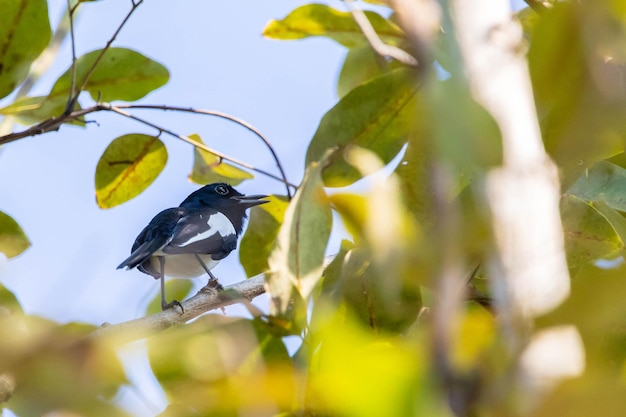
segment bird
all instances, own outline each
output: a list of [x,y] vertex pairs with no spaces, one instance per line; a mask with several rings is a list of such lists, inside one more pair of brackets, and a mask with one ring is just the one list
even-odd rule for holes
[[184,311],[179,301],[175,300],[169,303],[166,300],[164,283],[165,275],[178,278],[195,278],[205,273],[210,276],[206,287],[222,290],[221,286],[211,270],[237,247],[237,241],[242,232],[247,215],[245,210],[258,205],[268,203],[267,195],[243,195],[226,183],[212,183],[204,186],[193,192],[176,207],[166,209],[157,214],[139,234],[131,248],[131,254],[117,268],[131,269],[136,267],[141,272],[160,280],[162,311],[177,305]]

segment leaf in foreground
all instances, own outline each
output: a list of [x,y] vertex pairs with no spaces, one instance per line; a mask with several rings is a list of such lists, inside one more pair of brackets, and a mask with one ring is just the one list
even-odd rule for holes
[[303,182],[286,210],[284,222],[279,230],[275,248],[269,257],[269,272],[266,276],[267,280],[268,290],[273,301],[270,306],[272,314],[283,314],[288,311],[293,294],[298,294],[306,301],[323,272],[323,261],[332,223],[332,216],[330,206],[321,181],[321,172],[325,163],[313,162],[307,169]]

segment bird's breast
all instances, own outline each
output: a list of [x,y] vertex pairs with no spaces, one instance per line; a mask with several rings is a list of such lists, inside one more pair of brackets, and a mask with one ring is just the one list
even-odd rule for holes
[[[165,275],[174,278],[194,278],[206,274],[204,269],[197,260],[194,254],[178,254],[174,255],[167,255],[165,262]],[[213,260],[210,255],[199,254],[199,256],[209,269],[213,269],[219,262],[219,260]],[[156,269],[158,270],[158,260],[153,257],[152,262]]]

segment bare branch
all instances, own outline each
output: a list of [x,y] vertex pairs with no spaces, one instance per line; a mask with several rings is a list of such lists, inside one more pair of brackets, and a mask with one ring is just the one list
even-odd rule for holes
[[[295,185],[289,182],[279,160],[270,143],[256,128],[239,118],[217,111],[157,105],[124,105],[116,106],[106,103],[102,103],[97,105],[45,120],[23,131],[0,136],[0,146],[17,140],[58,130],[63,124],[80,118],[88,114],[100,111],[111,111],[146,125],[191,144],[198,148],[212,153],[223,159],[281,182],[287,187],[287,196],[291,197],[290,187],[297,189]],[[225,154],[193,140],[186,136],[179,134],[122,110],[123,109],[155,109],[196,113],[220,117],[235,122],[248,129],[260,137],[269,148],[279,169],[281,177],[247,163],[231,157]]]
[[[183,324],[209,311],[242,302],[246,303],[265,292],[264,279],[264,273],[227,287],[221,293],[214,290],[197,292],[197,294],[181,303],[184,312],[177,308],[172,308],[153,315],[113,325],[105,324],[94,333],[94,337],[107,336],[112,336],[123,343],[144,338],[156,332],[178,324]],[[237,294],[241,297],[233,297],[228,294]]]
[[199,143],[195,141],[187,136],[179,134],[155,124],[149,121],[129,113],[116,106],[104,103],[99,106],[104,110],[108,110],[121,115],[158,130],[158,131],[187,142],[196,147],[212,153],[223,159],[246,168],[257,172],[269,177],[285,183],[288,187],[291,186],[295,188],[295,186],[287,182],[286,179],[279,177],[269,172],[242,161],[231,157],[221,152]]
[[385,44],[380,38],[369,20],[363,10],[355,7],[351,4],[356,0],[344,0],[354,19],[360,28],[370,45],[379,55],[390,57],[408,66],[417,66],[418,62],[414,57],[405,51],[395,46]]
[[80,5],[80,2],[76,3],[75,7],[71,8],[71,0],[67,0],[67,5],[69,22],[69,26],[71,45],[72,60],[71,69],[70,86],[67,104],[65,113],[71,113],[74,109],[79,93],[77,93],[75,97],[76,77],[76,60],[77,62],[76,53],[76,45],[74,27],[74,19],[75,13]]
[[239,118],[219,111],[189,108],[184,107],[160,105],[134,105],[118,105],[117,107],[121,109],[129,108],[136,109],[154,109],[168,111],[188,112],[189,113],[204,115],[213,116],[231,121],[247,129],[261,139],[270,152],[282,177],[283,182],[286,186],[286,190],[288,198],[291,199],[292,196],[290,187],[292,186],[288,181],[285,172],[278,156],[268,139],[256,128],[244,120]]

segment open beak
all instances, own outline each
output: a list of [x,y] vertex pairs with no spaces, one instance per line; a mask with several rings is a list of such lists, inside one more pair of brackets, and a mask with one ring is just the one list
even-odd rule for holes
[[248,207],[252,207],[258,205],[264,204],[270,202],[267,200],[263,200],[269,196],[265,195],[244,195],[242,196],[237,196],[231,197],[234,199],[247,206]]

